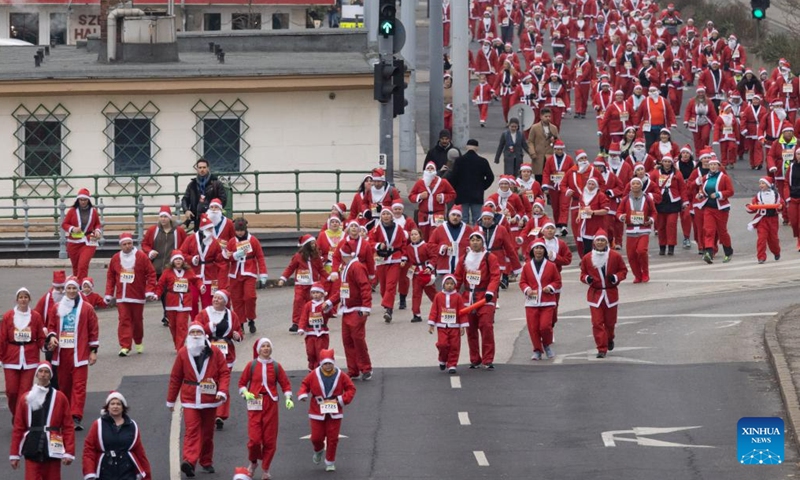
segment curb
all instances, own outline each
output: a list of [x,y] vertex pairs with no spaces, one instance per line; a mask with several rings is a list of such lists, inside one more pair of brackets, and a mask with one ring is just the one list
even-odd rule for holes
[[[795,440],[800,432],[800,402],[798,402],[798,390],[792,378],[792,372],[784,351],[778,339],[777,332],[777,326],[791,312],[796,310],[797,306],[786,308],[766,323],[764,331],[764,338],[769,360],[776,374],[782,399],[786,409],[790,428]],[[800,452],[800,445],[796,446]]]

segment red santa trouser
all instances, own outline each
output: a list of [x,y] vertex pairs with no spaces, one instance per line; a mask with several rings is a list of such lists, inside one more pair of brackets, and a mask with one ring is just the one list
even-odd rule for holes
[[557,189],[548,189],[548,194],[553,214],[553,218],[558,225],[565,225],[569,222],[567,218],[569,210],[569,200],[561,191]]
[[41,462],[25,459],[25,480],[61,480],[61,460],[47,460]]
[[720,144],[721,161],[723,166],[728,166],[736,163],[737,158],[737,152],[738,146],[737,142],[733,141],[721,141]]
[[477,312],[474,311],[469,314],[469,327],[467,327],[467,332],[470,361],[473,364],[480,364],[487,365],[493,363],[495,351],[495,346],[493,326],[494,320],[494,306],[485,306],[480,308]]
[[609,211],[609,215],[606,215],[606,230],[610,239],[614,244],[614,246],[622,246],[622,238],[624,230],[624,224],[618,221],[614,212]]
[[703,209],[704,218],[703,227],[705,248],[716,248],[717,238],[722,245],[726,247],[731,247],[731,240],[727,228],[729,210],[720,210],[715,208],[707,207]]
[[256,277],[244,276],[239,275],[237,279],[231,279],[229,286],[233,308],[239,317],[249,321],[257,319],[256,310]]
[[689,208],[685,208],[680,214],[680,222],[683,236],[685,239],[689,239],[691,235],[692,227],[692,221],[693,223],[691,212]]
[[556,308],[555,306],[547,306],[545,307],[531,307],[525,308],[526,318],[529,335],[535,352],[543,352],[544,347],[549,346],[553,340],[553,320]]
[[326,464],[333,464],[335,461],[341,423],[341,418],[338,419],[330,418],[327,414],[325,420],[320,420],[310,419],[311,434],[310,439],[315,452],[319,452],[325,450],[325,460]]
[[488,117],[488,109],[489,105],[487,104],[478,104],[480,123],[485,123]]
[[461,328],[437,328],[437,338],[436,346],[438,350],[438,360],[440,364],[444,364],[448,368],[457,366],[460,354],[461,340],[460,336]]
[[118,337],[119,345],[123,348],[132,349],[132,342],[137,345],[141,345],[143,341],[143,314],[144,304],[123,302],[118,302],[117,305],[119,321],[118,326]]
[[31,389],[35,376],[36,369],[21,370],[4,368],[5,388],[9,409],[13,418],[16,411],[16,407],[18,399]]
[[311,300],[311,285],[294,285],[294,295],[292,317],[292,323],[295,325],[299,325],[300,317],[303,309],[306,303]]
[[59,353],[59,363],[57,370],[59,389],[69,400],[71,415],[82,420],[86,398],[86,391],[88,376],[88,365],[75,367],[74,362],[73,349],[61,349]]
[[622,90],[625,98],[629,97],[633,90],[634,83],[632,78],[628,77],[616,76],[615,83],[615,90]]
[[213,466],[214,439],[216,407],[199,409],[184,408],[183,412],[185,424],[185,428],[183,450],[183,460],[194,466],[199,462],[201,466]]
[[452,131],[453,119],[453,115],[452,110],[449,109],[445,107],[444,114],[444,128],[449,130]]
[[309,370],[313,370],[319,366],[319,362],[321,355],[321,351],[329,348],[329,334],[324,334],[319,336],[313,335],[305,335],[305,343]]
[[188,311],[177,311],[167,310],[167,318],[169,321],[169,329],[172,336],[176,351],[180,349],[185,343],[186,338],[188,334],[188,326],[190,322],[189,313]]
[[[230,415],[230,396],[228,391],[225,392],[227,396],[224,402],[216,408],[216,417],[217,417],[223,420],[227,420]],[[232,371],[232,368],[229,368],[229,371]]]
[[90,262],[96,251],[96,247],[87,245],[84,243],[67,243],[67,254],[71,262],[72,268],[72,274],[82,281],[89,273]]
[[351,378],[357,376],[361,373],[372,372],[372,367],[366,340],[366,334],[365,330],[367,317],[360,316],[358,312],[343,313],[342,322],[342,339],[345,352],[348,374]]
[[579,216],[579,210],[577,206],[575,207],[570,207],[569,213],[570,215],[570,221],[571,229],[576,245],[578,256],[581,257],[583,256],[583,243],[580,238],[580,228],[581,222]]
[[[766,260],[766,254],[767,246],[774,255],[780,255],[781,250],[780,246],[778,216],[771,217],[762,217],[760,221],[756,224],[757,236],[757,258],[759,261]],[[800,216],[800,206],[794,208]]]
[[512,95],[505,95],[501,96],[501,102],[503,113],[504,122],[508,123],[508,113],[512,105],[511,102],[513,97],[513,93]]
[[800,199],[789,199],[788,206],[788,215],[789,221],[792,227],[793,237],[800,239]]
[[680,214],[676,212],[677,213],[659,213],[656,218],[656,227],[658,234],[658,238],[659,246],[673,246],[677,244],[677,230],[678,218]]
[[552,122],[556,127],[561,132],[561,124],[563,116],[565,109],[557,106],[550,106],[551,111],[552,115]]
[[400,276],[401,268],[399,263],[379,265],[376,269],[376,274],[380,287],[380,294],[382,298],[381,303],[382,307],[392,309],[394,306],[398,283]]
[[681,109],[683,95],[683,91],[674,88],[670,88],[668,94],[669,99],[672,109],[673,107],[673,112],[676,112],[676,116],[678,116]]
[[446,22],[448,23],[443,23],[443,47],[449,47],[450,41],[450,22]]
[[263,399],[263,410],[259,411],[248,411],[248,441],[247,446],[248,454],[248,458],[251,463],[256,463],[260,458],[263,472],[269,472],[272,461],[276,452],[277,440],[279,428],[278,402],[274,401],[266,395]]
[[693,140],[695,152],[699,151],[710,144],[711,124],[705,124],[707,125],[697,126],[697,132],[693,132]]
[[574,92],[575,96],[575,114],[585,114],[587,109],[587,105],[589,97],[590,84],[578,84],[575,88]]
[[604,353],[608,351],[608,341],[615,339],[615,327],[617,320],[617,306],[609,307],[602,301],[599,307],[590,307],[591,318],[593,334],[598,352]]
[[755,139],[747,138],[744,142],[747,151],[749,156],[750,166],[754,168],[762,165],[764,158],[764,149],[762,144]]
[[633,236],[628,235],[626,242],[626,250],[632,273],[636,279],[642,279],[643,276],[649,277],[649,259],[648,255],[649,239],[648,233],[643,235]]
[[412,314],[415,315],[420,316],[421,312],[421,304],[423,292],[427,295],[430,301],[433,301],[436,294],[436,289],[434,285],[427,285],[427,283],[420,280],[418,276],[415,276],[413,281],[412,304]]
[[401,267],[398,280],[398,293],[402,296],[407,296],[409,292],[411,283],[408,274],[412,266],[410,262],[406,262],[405,266]]

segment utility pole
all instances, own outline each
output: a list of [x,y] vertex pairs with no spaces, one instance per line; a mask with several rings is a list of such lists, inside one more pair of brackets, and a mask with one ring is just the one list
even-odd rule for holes
[[372,46],[377,42],[378,30],[377,25],[378,9],[375,5],[376,1],[369,1],[364,2],[364,27],[367,32],[368,45]]
[[416,145],[415,97],[416,85],[416,14],[417,0],[404,0],[401,7],[401,18],[405,27],[406,37],[405,44],[401,51],[410,75],[409,82],[409,89],[410,95],[406,96],[408,103],[404,114],[400,116],[400,161],[399,166],[402,171],[417,172]]
[[395,0],[379,0],[376,35],[378,44],[379,62],[375,65],[374,80],[374,98],[380,102],[379,119],[379,136],[380,160],[385,161],[386,179],[389,184],[393,183],[394,156],[393,151],[393,120],[395,108],[394,101],[395,93],[404,86],[401,77],[399,84],[396,82],[398,66],[394,58],[394,38],[396,26],[396,7]]
[[452,87],[453,99],[453,126],[452,139],[454,144],[460,148],[464,147],[470,136],[469,126],[470,100],[468,57],[468,47],[470,39],[468,24],[468,2],[464,2],[455,0],[450,2],[452,15],[451,22],[452,44],[453,83]]
[[[430,12],[429,43],[430,76],[429,103],[430,120],[429,125],[429,149],[438,141],[439,132],[443,129],[444,118],[443,63],[443,19],[442,0],[429,0]],[[462,2],[467,0],[456,0]]]

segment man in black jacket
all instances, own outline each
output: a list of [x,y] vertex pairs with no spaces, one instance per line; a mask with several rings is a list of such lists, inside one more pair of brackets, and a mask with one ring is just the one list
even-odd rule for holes
[[197,173],[197,177],[191,180],[187,187],[181,203],[185,218],[185,225],[193,224],[193,230],[198,231],[200,220],[201,215],[207,211],[210,202],[217,197],[223,206],[227,204],[227,194],[221,181],[214,175],[210,173],[209,163],[205,158],[200,158],[195,165],[195,169]]
[[460,156],[460,152],[458,150],[451,142],[451,135],[449,130],[444,129],[440,131],[439,140],[436,145],[427,152],[425,160],[423,164],[427,164],[428,161],[432,161],[435,163],[437,171],[437,175],[444,176],[449,169],[448,154],[452,149],[459,154],[456,156]]
[[494,161],[495,165],[500,163],[500,155],[503,154],[504,166],[504,174],[515,176],[519,175],[519,171],[524,159],[524,152],[529,154],[528,145],[523,133],[519,131],[519,120],[516,118],[510,118],[508,125],[508,129],[502,133],[497,149]]
[[467,141],[466,154],[456,159],[451,170],[446,178],[451,184],[457,193],[455,203],[462,206],[464,223],[475,224],[480,220],[481,212],[484,201],[484,191],[494,183],[494,175],[487,159],[478,155],[477,151],[479,144],[477,140],[471,139]]

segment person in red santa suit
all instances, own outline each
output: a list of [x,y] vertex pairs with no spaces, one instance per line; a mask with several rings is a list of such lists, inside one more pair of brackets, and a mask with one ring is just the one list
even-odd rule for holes
[[659,166],[650,173],[650,183],[658,187],[661,201],[655,205],[657,213],[655,226],[658,233],[659,249],[659,255],[674,255],[674,250],[677,243],[678,220],[683,210],[688,209],[689,203],[684,180],[681,172],[674,167],[674,162],[672,156],[664,156]]
[[52,306],[48,316],[46,348],[52,352],[53,364],[57,369],[60,390],[67,396],[76,430],[83,430],[81,423],[85,404],[88,375],[88,367],[96,363],[99,344],[99,329],[97,317],[93,308],[83,300],[79,293],[77,277],[72,276],[67,278],[65,285],[65,294],[59,302]]
[[[588,157],[585,151],[581,150],[576,150],[576,164],[567,172],[565,178],[561,183],[561,188],[565,195],[570,201],[569,207],[570,221],[573,234],[576,240],[576,245],[578,249],[579,255],[582,255],[583,243],[579,241],[580,233],[580,222],[579,207],[580,199],[583,194],[587,180],[594,177],[598,182],[598,187],[602,182],[602,175],[599,171],[589,164]],[[566,236],[566,232],[562,228],[562,236]]]
[[362,228],[357,221],[349,221],[345,234],[334,252],[332,264],[332,271],[329,277],[330,281],[335,281],[338,277],[338,273],[343,262],[341,257],[340,250],[343,246],[347,245],[349,249],[367,269],[371,281],[375,278],[375,267],[374,250],[365,235],[362,235]]
[[164,270],[156,286],[155,295],[166,300],[168,324],[176,352],[184,345],[190,320],[191,300],[190,287],[193,286],[204,292],[206,287],[202,282],[202,278],[196,276],[192,270],[186,268],[185,258],[180,250],[172,250],[170,257],[171,263],[169,268]]
[[705,262],[709,264],[713,263],[714,248],[716,247],[717,239],[722,243],[725,256],[722,263],[728,263],[731,259],[733,252],[727,226],[730,209],[730,199],[734,194],[734,188],[730,177],[721,170],[720,161],[715,157],[709,159],[709,173],[698,178],[697,183],[700,188],[696,197],[704,215],[703,226],[705,254],[703,258]]
[[320,352],[329,347],[329,333],[328,322],[334,312],[332,302],[326,300],[326,285],[321,282],[316,282],[311,288],[311,298],[304,306],[301,316],[298,333],[304,335],[309,371],[319,366]]
[[263,472],[262,479],[271,479],[270,468],[276,452],[279,427],[278,385],[283,393],[285,407],[290,411],[293,407],[291,383],[285,371],[279,363],[272,359],[273,343],[267,338],[260,338],[256,344],[257,356],[244,367],[238,383],[239,393],[247,401],[248,433],[247,447],[249,464],[248,473],[252,476],[257,468],[260,459]]
[[800,77],[792,76],[789,63],[787,60],[784,65],[779,67],[779,73],[774,79],[767,91],[766,96],[774,100],[780,100],[781,104],[785,110],[787,115],[786,119],[791,123],[794,123],[797,110],[800,105]]
[[759,119],[765,115],[766,110],[761,104],[762,96],[754,93],[752,99],[744,106],[741,116],[741,122],[742,124],[741,133],[744,138],[744,148],[748,153],[751,170],[762,169],[764,161],[764,149],[762,143],[758,141]]
[[450,0],[443,0],[442,3],[443,38],[443,47],[446,48],[450,46],[450,29],[451,21]]
[[107,397],[99,419],[92,424],[84,443],[82,465],[85,480],[113,478],[120,479],[151,478],[151,467],[141,439],[141,432],[137,423],[128,416],[128,402],[120,392],[112,391]]
[[578,231],[583,245],[581,256],[591,251],[592,241],[596,232],[604,227],[606,220],[605,216],[609,214],[609,205],[608,198],[605,194],[599,187],[599,182],[595,177],[591,177],[586,180],[585,186],[579,200],[578,211],[579,227]]
[[464,287],[463,295],[466,305],[471,306],[485,299],[485,304],[469,313],[469,326],[467,330],[471,369],[476,369],[482,366],[489,370],[494,370],[494,357],[495,351],[494,332],[495,300],[498,292],[501,276],[498,262],[494,254],[486,250],[484,236],[478,232],[474,232],[469,235],[469,249],[460,258],[455,272],[458,288]]
[[527,223],[531,216],[534,203],[538,200],[545,201],[545,196],[541,185],[532,173],[534,167],[529,163],[523,163],[520,168],[520,173],[516,180],[517,191],[523,203],[525,210],[525,215],[524,222]]
[[[240,320],[236,313],[229,308],[230,304],[229,293],[223,289],[215,292],[212,301],[212,305],[201,310],[194,322],[203,325],[205,333],[212,346],[218,349],[224,354],[228,369],[232,371],[236,358],[234,342],[240,342],[243,338],[244,334]],[[226,390],[226,399],[217,409],[215,421],[217,430],[223,430],[225,421],[229,418],[230,410],[230,399]]]
[[[53,271],[53,277],[50,289],[38,300],[34,309],[40,315],[45,326],[49,325],[49,316],[53,305],[58,304],[63,297],[65,289],[66,273],[62,270]],[[52,362],[53,356],[53,352],[45,349],[45,361]],[[58,387],[57,374],[55,371],[52,380],[54,387]]]
[[372,170],[372,177],[373,183],[371,189],[366,192],[362,204],[361,211],[364,217],[367,221],[366,226],[369,231],[377,224],[381,211],[385,208],[390,208],[395,203],[402,202],[397,189],[386,182],[385,170],[381,168],[377,168]]
[[548,74],[549,81],[543,86],[540,92],[540,97],[544,102],[542,106],[549,107],[552,113],[552,122],[560,131],[562,118],[565,113],[569,113],[571,109],[570,104],[570,99],[568,87],[568,79],[565,78],[555,70],[551,70]]
[[633,283],[649,282],[649,260],[648,256],[649,236],[652,230],[656,208],[652,199],[644,193],[642,181],[639,177],[633,177],[629,183],[630,187],[629,192],[621,201],[617,214],[617,219],[625,226],[626,238],[626,251],[634,278]]
[[727,168],[732,168],[737,159],[737,152],[740,140],[740,128],[738,118],[734,115],[732,107],[730,103],[726,103],[721,106],[722,110],[715,123],[713,145],[719,145],[720,147],[722,164]]
[[407,196],[412,203],[418,204],[418,224],[421,228],[423,239],[428,240],[432,230],[445,222],[446,205],[454,201],[456,193],[449,181],[436,175],[436,164],[430,160],[425,166],[421,179],[417,180]]
[[407,233],[395,222],[391,208],[385,208],[381,211],[379,224],[370,232],[370,239],[376,254],[375,258],[377,278],[380,284],[381,305],[384,309],[383,317],[386,323],[391,323],[399,278],[407,260],[405,256],[404,249],[407,242]]
[[342,222],[338,217],[332,216],[326,222],[327,228],[323,229],[319,234],[316,241],[319,252],[323,260],[324,269],[326,274],[330,274],[332,270],[333,259],[336,247],[343,237],[344,233],[342,227]]
[[[219,245],[221,251],[226,252],[228,241],[235,237],[235,233],[233,225],[233,221],[225,216],[222,201],[216,198],[211,200],[208,210],[206,214],[214,226],[211,232]],[[226,262],[220,272],[220,277],[227,277],[230,264]],[[225,288],[224,286],[218,288]]]
[[[648,153],[654,159],[655,163],[654,168],[660,164],[662,157],[668,156],[674,159],[678,157],[680,153],[680,148],[677,143],[672,140],[672,134],[671,130],[667,128],[663,128],[660,133],[658,141],[652,144]],[[652,173],[651,169],[648,173]]]
[[217,289],[226,288],[228,283],[227,271],[228,258],[226,258],[227,250],[222,250],[212,233],[213,223],[207,215],[202,214],[199,224],[199,229],[193,234],[187,237],[180,248],[185,257],[192,266],[195,274],[202,279],[206,288],[204,293],[190,283],[191,303],[190,318],[194,318],[199,311],[198,304],[204,308],[211,304],[212,295]]
[[49,363],[43,362],[37,366],[32,388],[19,401],[16,408],[10,446],[10,463],[13,470],[19,469],[21,459],[25,458],[25,478],[29,480],[61,480],[61,464],[68,466],[75,460],[75,431],[70,416],[70,405],[66,396],[51,385],[53,370]]
[[225,356],[218,348],[211,346],[205,335],[204,325],[194,321],[189,328],[186,344],[178,353],[171,371],[166,402],[166,406],[173,412],[179,394],[184,420],[184,432],[181,471],[189,478],[195,477],[195,467],[198,462],[203,470],[208,473],[215,473],[213,462],[215,421],[216,409],[227,400],[230,378],[230,371],[226,363]]
[[705,88],[698,86],[695,97],[690,99],[684,112],[684,126],[693,133],[695,151],[698,151],[710,144],[711,134],[711,128],[715,124],[717,117],[717,113],[716,108],[713,103],[708,101]]
[[[177,224],[173,218],[170,205],[162,205],[160,209],[158,223],[149,227],[142,238],[141,249],[149,258],[153,264],[157,280],[161,277],[163,271],[169,269],[171,262],[170,256],[173,251],[180,248],[186,238],[186,233],[183,227]],[[165,326],[169,326],[168,322],[165,298],[162,295],[161,299],[163,314],[161,323]]]
[[351,202],[348,217],[344,220],[351,221],[355,220],[362,221],[363,219],[363,215],[361,211],[361,207],[366,194],[372,187],[372,176],[371,173],[365,175]]
[[479,118],[481,127],[485,127],[486,121],[488,117],[488,111],[489,105],[495,96],[495,92],[488,80],[487,76],[482,73],[479,76],[479,82],[474,89],[472,97],[472,103],[478,107],[479,113]]
[[759,208],[759,205],[782,205],[780,195],[773,186],[771,178],[766,176],[759,179],[759,190],[746,207],[747,212],[755,215],[752,221],[747,224],[748,231],[757,231],[757,241],[756,250],[758,264],[766,263],[766,253],[768,245],[776,261],[780,260],[781,252],[779,234],[778,208]]
[[494,16],[492,8],[487,6],[483,13],[483,17],[477,21],[475,38],[482,39],[493,38],[497,36],[497,30]]
[[612,143],[609,148],[608,155],[608,163],[606,168],[603,172],[604,183],[609,184],[609,178],[612,178],[612,185],[606,185],[605,192],[608,197],[614,213],[608,217],[605,228],[611,240],[612,248],[616,250],[621,250],[624,225],[616,220],[616,215],[625,187],[633,176],[633,169],[629,163],[622,160],[621,155],[621,149],[619,143]]
[[515,68],[511,58],[508,58],[503,61],[501,70],[496,77],[493,89],[496,95],[500,98],[502,107],[504,123],[508,123],[508,113],[512,105],[512,101],[515,97],[515,91],[519,83],[519,76],[518,72]]
[[574,165],[574,160],[565,152],[565,144],[559,139],[554,142],[553,149],[554,153],[546,158],[543,170],[542,187],[547,191],[550,203],[553,213],[553,220],[558,228],[560,228],[562,237],[567,235],[567,224],[569,220],[570,199],[566,195],[565,190],[561,188],[566,172],[570,171]]
[[575,102],[575,118],[585,118],[588,101],[590,97],[590,87],[591,81],[595,76],[595,70],[594,63],[584,47],[577,48],[577,55],[570,68],[574,72]]
[[625,160],[633,169],[641,165],[645,172],[650,172],[655,168],[656,164],[655,158],[646,151],[646,143],[644,139],[638,136],[634,141],[630,153]]
[[146,301],[155,301],[159,297],[155,294],[156,284],[156,274],[152,264],[146,254],[134,247],[131,233],[122,233],[119,239],[120,251],[113,256],[108,266],[105,298],[106,302],[116,301],[119,316],[118,337],[120,347],[119,356],[124,357],[129,356],[133,343],[137,354],[143,353],[143,340],[144,334],[143,317],[144,305]]
[[[404,214],[405,205],[402,203],[396,203],[392,205],[392,213],[395,224],[402,228],[406,235],[406,245],[408,240],[411,231],[418,228],[414,220]],[[407,262],[401,266],[398,282],[399,303],[397,309],[402,310],[407,309],[407,298],[410,288],[409,271],[411,264]]]
[[494,203],[497,207],[497,213],[501,213],[507,220],[509,224],[509,231],[513,237],[517,236],[523,223],[523,219],[527,210],[521,197],[512,190],[512,186],[517,184],[513,176],[509,175],[504,175],[499,178],[497,192],[489,196],[486,200]]
[[[769,162],[770,151],[774,143],[781,135],[787,119],[787,113],[780,99],[773,99],[770,103],[770,111],[759,116],[758,127],[758,136],[759,142],[765,146],[766,150],[767,161]],[[777,187],[781,190],[780,186]]]
[[541,360],[543,352],[551,360],[555,355],[551,347],[553,340],[553,319],[556,311],[557,301],[556,295],[561,289],[561,275],[555,263],[549,261],[546,244],[542,239],[538,239],[529,250],[530,260],[524,265],[520,279],[519,286],[525,297],[524,301],[528,330],[533,346],[532,360]]
[[526,224],[519,237],[516,238],[516,243],[521,246],[521,251],[527,256],[531,245],[534,241],[542,236],[542,232],[544,225],[551,222],[551,218],[546,215],[544,202],[539,198],[534,202],[533,211],[530,221]]
[[298,242],[299,251],[292,256],[289,263],[283,272],[278,283],[278,287],[283,287],[290,276],[295,275],[292,323],[289,329],[290,333],[297,333],[299,326],[300,316],[305,304],[310,300],[310,290],[313,283],[327,276],[321,255],[314,237],[310,235],[302,235]]
[[[780,131],[780,136],[772,144],[768,150],[767,159],[767,169],[770,175],[774,177],[776,189],[786,197],[786,178],[788,168],[794,157],[794,151],[800,143],[795,134],[793,126],[787,121],[784,121]],[[788,223],[787,219],[784,215],[784,224]]]
[[619,300],[618,285],[626,278],[628,270],[622,257],[619,253],[609,248],[606,233],[601,230],[595,235],[592,252],[582,258],[580,265],[580,280],[589,286],[587,293],[587,301],[590,307],[593,334],[597,350],[597,358],[605,358],[608,351],[613,351],[615,344],[615,327],[617,320],[617,307]]
[[336,469],[335,464],[338,442],[344,407],[352,402],[356,393],[356,389],[350,377],[335,366],[334,351],[331,349],[321,352],[320,366],[315,369],[304,378],[298,392],[298,399],[305,402],[310,396],[309,407],[309,415],[311,432],[310,439],[314,452],[312,460],[314,464],[320,464],[324,456],[327,471],[333,473]]
[[668,89],[668,98],[673,111],[679,114],[681,109],[684,88],[687,82],[684,73],[685,71],[682,60],[678,58],[673,58],[671,65],[664,73],[664,81],[666,82]]
[[0,361],[3,367],[5,382],[5,392],[12,417],[12,426],[18,400],[30,389],[33,383],[36,369],[40,361],[40,353],[44,346],[46,335],[45,327],[41,316],[30,307],[31,295],[27,288],[21,287],[15,294],[16,306],[4,314],[0,326]]
[[81,294],[85,301],[91,305],[96,310],[108,308],[109,306],[104,299],[99,293],[94,292],[94,281],[92,277],[85,277],[81,282]]
[[434,285],[436,276],[435,273],[436,269],[434,264],[436,252],[434,252],[429,243],[425,242],[419,229],[412,229],[409,235],[409,241],[405,248],[405,254],[408,259],[408,276],[413,287],[412,294],[412,323],[417,323],[422,321],[421,314],[421,304],[423,292],[432,301],[436,294],[436,290]]
[[495,255],[501,275],[500,287],[507,290],[510,275],[517,276],[521,271],[521,266],[518,255],[516,242],[512,239],[513,237],[503,225],[498,225],[495,221],[495,213],[491,207],[484,207],[482,211],[480,222],[477,224],[475,232],[481,233],[484,237],[486,249]]
[[83,188],[79,190],[74,206],[68,209],[61,227],[66,234],[67,248],[67,253],[72,266],[72,274],[80,279],[88,276],[90,263],[97,249],[98,241],[102,235],[102,226],[98,211],[92,205],[89,189]]
[[[565,241],[556,237],[556,226],[551,222],[543,226],[542,235],[542,240],[545,244],[547,251],[547,258],[556,265],[560,274],[562,269],[572,263],[572,253]],[[556,294],[556,308],[553,319],[553,326],[557,322],[558,308],[561,294],[559,290]]]
[[448,216],[448,221],[434,230],[428,243],[430,244],[436,255],[435,259],[436,273],[440,275],[450,274],[454,273],[460,257],[469,247],[469,236],[473,229],[462,221],[462,211],[460,205],[454,205],[450,210]]
[[619,89],[614,92],[614,101],[605,110],[604,116],[599,122],[597,134],[599,137],[608,139],[609,143],[618,143],[622,141],[626,129],[635,123],[635,114],[625,101],[623,91]]
[[256,288],[256,280],[263,286],[267,282],[268,274],[262,247],[258,239],[248,232],[248,224],[246,219],[239,217],[234,221],[235,239],[228,243],[228,256],[232,262],[229,271],[229,283],[228,288],[233,305],[233,309],[242,320],[246,319],[251,334],[256,332],[255,321],[257,317],[256,305],[257,301]]
[[461,345],[461,337],[465,334],[468,324],[467,315],[460,313],[464,306],[464,301],[456,289],[457,282],[455,276],[447,274],[443,279],[441,292],[437,293],[432,302],[428,323],[430,335],[437,329],[437,340],[436,345],[438,352],[438,364],[441,371],[447,370],[450,375],[456,374]]
[[[610,88],[610,84],[607,78],[598,82],[599,90],[594,93],[592,97],[592,104],[595,111],[595,115],[597,126],[597,130],[600,134],[598,141],[601,152],[607,152],[610,144],[612,143],[610,134],[603,133],[601,126],[606,112],[614,100],[614,96]],[[621,102],[621,106],[624,106],[624,102]]]
[[793,157],[786,170],[786,184],[788,192],[788,215],[790,223],[792,227],[793,235],[796,239],[797,250],[800,251],[800,146],[795,146]]

